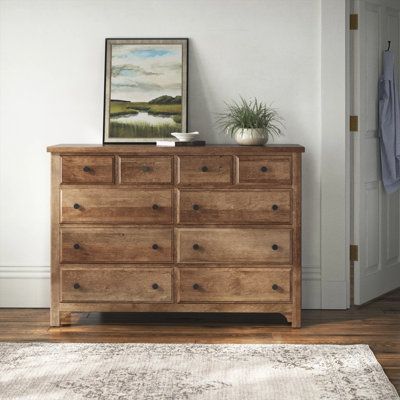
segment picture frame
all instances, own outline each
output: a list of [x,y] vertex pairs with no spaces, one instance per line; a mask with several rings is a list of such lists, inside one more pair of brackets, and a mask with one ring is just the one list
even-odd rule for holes
[[138,39],[118,38],[107,38],[105,42],[104,114],[103,123],[103,144],[154,144],[158,140],[174,140],[171,132],[187,132],[188,118],[188,38],[142,38]]

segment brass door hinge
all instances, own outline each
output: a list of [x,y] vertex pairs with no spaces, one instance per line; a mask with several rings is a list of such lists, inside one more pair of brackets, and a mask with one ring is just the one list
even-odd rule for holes
[[350,261],[353,262],[358,261],[358,245],[350,245]]
[[352,132],[358,132],[358,116],[350,116],[350,122],[349,120],[350,130]]
[[358,14],[350,14],[350,30],[358,30]]

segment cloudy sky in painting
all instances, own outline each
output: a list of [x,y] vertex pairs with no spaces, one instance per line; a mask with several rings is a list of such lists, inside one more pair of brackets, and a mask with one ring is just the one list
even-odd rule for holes
[[111,100],[123,100],[144,102],[153,99],[162,95],[168,95],[172,96],[181,95],[182,87],[182,49],[181,45],[112,45],[112,52]]

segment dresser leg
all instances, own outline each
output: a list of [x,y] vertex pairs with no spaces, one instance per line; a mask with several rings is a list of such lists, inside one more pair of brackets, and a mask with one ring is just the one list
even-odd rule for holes
[[300,328],[301,326],[301,318],[295,313],[287,312],[289,313],[282,313],[282,315],[284,315],[287,320],[288,323],[291,323],[292,328]]
[[296,316],[294,316],[293,320],[291,322],[292,324],[292,328],[301,328],[301,318]]
[[50,326],[55,327],[59,327],[61,324],[60,312],[59,311],[51,310],[50,313]]
[[288,323],[292,323],[292,313],[290,312],[286,312],[288,313],[282,313],[282,314],[286,319]]
[[72,313],[70,312],[60,312],[60,325],[70,325],[72,322]]

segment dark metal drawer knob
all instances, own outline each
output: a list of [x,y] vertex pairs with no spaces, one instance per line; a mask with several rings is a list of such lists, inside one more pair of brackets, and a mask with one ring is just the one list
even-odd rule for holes
[[193,210],[197,210],[196,211],[200,209],[200,206],[197,204],[195,204],[192,206]]
[[153,204],[152,207],[153,210],[158,210],[159,209],[159,205],[157,204]]
[[87,173],[91,172],[91,167],[87,166],[84,166],[83,169],[83,171]]
[[272,250],[274,250],[274,251],[278,250],[279,246],[277,244],[273,244],[272,246]]
[[279,207],[277,206],[279,205],[274,204],[273,206],[272,204],[272,210],[276,211],[276,209],[277,211]]
[[74,249],[80,249],[80,244],[78,243],[76,243],[73,245]]
[[157,244],[153,244],[152,247],[153,250],[157,250],[159,247]]
[[279,289],[279,286],[277,284],[273,284],[272,287],[273,290],[275,291]]
[[265,166],[263,166],[260,168],[261,172],[267,172],[268,170],[269,169]]
[[208,171],[208,167],[206,166],[202,166],[201,170],[203,171],[201,172],[207,172]]
[[156,283],[155,282],[152,286],[153,289],[155,290],[159,288],[159,285]]
[[79,289],[80,288],[80,284],[78,283],[76,283],[73,285],[74,289]]
[[145,165],[141,167],[142,172],[149,172],[151,171],[151,167]]
[[76,202],[73,206],[74,209],[79,209],[80,207],[81,206],[77,203]]
[[194,290],[198,290],[200,288],[199,284],[195,283],[196,284],[192,284],[194,285],[192,286]]
[[200,247],[199,244],[193,244],[192,248],[193,246],[193,250],[199,250]]

